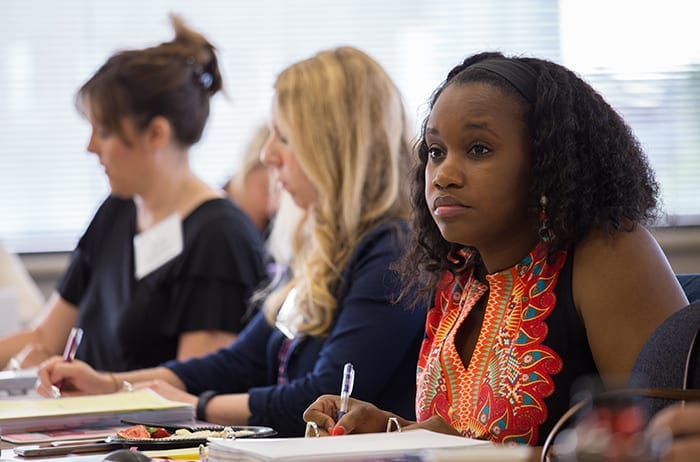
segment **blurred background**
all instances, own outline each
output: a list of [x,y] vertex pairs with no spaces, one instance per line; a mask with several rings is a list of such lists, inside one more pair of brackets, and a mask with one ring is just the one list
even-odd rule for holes
[[9,249],[18,253],[44,291],[50,291],[56,276],[64,270],[69,253],[109,189],[96,157],[85,152],[90,126],[75,113],[73,99],[76,90],[113,51],[159,43],[172,37],[167,13],[180,13],[191,26],[206,35],[219,50],[227,94],[214,97],[211,117],[202,142],[195,146],[191,156],[195,170],[210,183],[223,185],[238,164],[244,145],[256,125],[267,118],[275,76],[282,68],[321,49],[348,44],[363,49],[382,63],[400,87],[417,131],[431,92],[453,66],[472,53],[485,50],[499,50],[509,54],[544,57],[568,66],[590,82],[626,119],[649,155],[662,187],[664,215],[654,231],[677,272],[700,272],[700,35],[696,19],[684,0],[651,1],[619,0],[381,0],[319,0],[195,1],[141,0],[1,0],[0,5],[0,225],[0,238]]

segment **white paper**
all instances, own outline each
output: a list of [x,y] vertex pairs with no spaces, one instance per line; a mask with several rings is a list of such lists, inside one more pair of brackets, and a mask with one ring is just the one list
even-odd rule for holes
[[137,280],[141,279],[177,256],[183,251],[183,239],[182,222],[178,214],[174,214],[152,227],[135,236],[133,240],[135,264],[135,276]]
[[318,460],[335,460],[338,456],[371,455],[406,453],[428,449],[464,447],[470,446],[493,448],[493,444],[486,441],[476,440],[419,429],[400,432],[361,434],[314,438],[284,438],[223,440],[219,439],[210,439],[210,460],[235,460],[239,458],[263,461],[272,460],[295,461]]

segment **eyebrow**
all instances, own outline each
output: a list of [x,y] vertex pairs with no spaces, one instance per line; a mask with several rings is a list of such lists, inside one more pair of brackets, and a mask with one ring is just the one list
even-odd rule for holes
[[[467,123],[462,126],[463,130],[484,130],[489,132],[494,135],[498,134],[485,123]],[[426,129],[426,135],[434,135],[439,136],[439,132],[436,128],[428,126]]]

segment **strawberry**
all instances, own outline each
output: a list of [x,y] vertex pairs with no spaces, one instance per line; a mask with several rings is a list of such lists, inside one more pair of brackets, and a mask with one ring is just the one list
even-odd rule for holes
[[117,434],[117,436],[124,439],[142,439],[151,437],[149,432],[144,425],[136,425],[120,430]]
[[166,429],[158,427],[160,428],[149,428],[151,438],[163,438],[171,436],[169,432]]

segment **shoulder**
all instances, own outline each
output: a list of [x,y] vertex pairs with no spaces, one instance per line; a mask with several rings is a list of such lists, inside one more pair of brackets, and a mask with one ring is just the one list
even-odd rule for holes
[[399,259],[408,242],[408,235],[409,225],[405,220],[396,219],[377,225],[364,234],[355,248],[340,277],[341,282],[336,293],[339,300],[350,291],[356,294],[378,294],[382,297],[386,297],[387,291],[392,292],[400,290],[400,281],[397,273],[393,270],[393,266]]
[[136,209],[133,200],[109,196],[101,203],[90,222],[77,247],[85,248],[90,241],[99,247],[103,246],[105,241],[115,239],[120,240],[123,238],[130,239],[135,229]]
[[93,218],[92,223],[109,224],[111,220],[113,220],[119,217],[130,216],[135,217],[136,209],[133,200],[120,198],[113,196],[108,196],[101,204],[97,210]]
[[209,224],[213,222],[225,222],[230,221],[238,223],[244,223],[249,221],[243,212],[229,200],[225,198],[216,198],[206,200],[197,206],[185,219],[193,222]]
[[593,231],[575,247],[574,265],[573,269],[574,295],[577,299],[590,298],[597,294],[598,297],[634,297],[634,294],[653,292],[657,294],[653,299],[658,300],[661,308],[665,305],[673,306],[685,300],[674,273],[663,251],[651,233],[641,225],[637,225],[632,230],[607,233],[601,230]]
[[[687,304],[687,300],[664,253],[650,232],[638,224],[632,230],[609,233],[596,230],[575,246],[572,278],[574,302],[584,322],[596,363],[602,374],[628,374],[636,355],[647,338],[660,323],[674,312]],[[611,356],[612,350],[617,353]]]
[[371,228],[362,235],[355,247],[352,251],[346,267],[345,273],[354,271],[369,264],[388,266],[391,263],[397,261],[404,251],[408,244],[409,239],[410,227],[409,223],[405,220],[401,219],[393,219],[381,223]]
[[594,230],[579,243],[575,247],[574,272],[579,279],[586,280],[599,280],[607,276],[613,276],[619,278],[627,274],[646,275],[664,279],[675,277],[668,261],[660,246],[650,232],[644,226],[636,225],[632,230],[609,233],[602,230]]
[[183,223],[184,233],[194,236],[199,240],[204,236],[217,242],[224,240],[238,243],[242,242],[248,242],[256,246],[262,247],[262,239],[260,234],[247,216],[228,199],[223,198],[219,199],[212,199],[202,203],[186,217]]
[[360,239],[353,253],[354,258],[369,253],[380,253],[399,254],[407,243],[409,238],[410,230],[410,224],[405,219],[393,219],[381,223],[368,230]]

